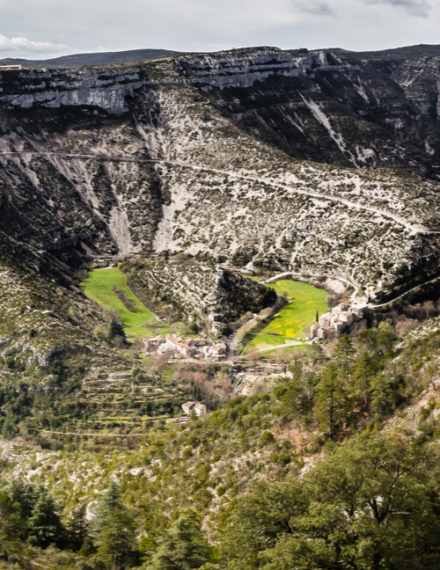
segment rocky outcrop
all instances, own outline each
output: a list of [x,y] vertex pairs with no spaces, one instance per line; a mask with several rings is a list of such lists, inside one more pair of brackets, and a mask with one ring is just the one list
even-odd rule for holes
[[129,283],[139,294],[162,304],[166,302],[174,317],[192,323],[210,334],[224,333],[247,312],[257,313],[264,308],[275,304],[277,297],[273,290],[228,269],[213,266],[182,255],[175,256],[155,256],[147,260],[134,263],[127,262],[123,267],[128,274]]
[[24,70],[16,72],[0,72],[0,104],[9,109],[31,109],[37,107],[56,109],[63,107],[88,107],[100,109],[115,115],[120,115],[128,111],[127,97],[133,96],[134,92],[142,86],[139,68],[133,67],[121,71],[81,70],[58,71],[54,70]]
[[314,69],[342,71],[348,66],[338,57],[324,50],[310,52],[306,50],[299,50],[295,52],[290,52],[271,47],[263,47],[251,49],[242,49],[196,56],[184,56],[176,60],[176,67],[181,74],[188,78],[191,83],[202,87],[210,86],[222,89],[229,88],[248,88],[254,86],[256,82],[263,82],[272,76],[296,78],[311,75]]
[[274,144],[296,157],[354,166],[392,166],[421,169],[430,176],[438,176],[435,164],[438,160],[439,140],[437,121],[438,77],[438,51],[427,50],[427,55],[417,48],[395,53],[357,54],[341,50],[283,51],[272,48],[260,48],[253,50],[236,50],[201,56],[183,56],[177,60],[176,66],[182,74],[205,94],[215,106],[248,132]]

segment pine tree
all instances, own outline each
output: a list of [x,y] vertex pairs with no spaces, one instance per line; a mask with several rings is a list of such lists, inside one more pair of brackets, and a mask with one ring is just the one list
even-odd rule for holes
[[352,365],[353,360],[355,352],[353,345],[350,338],[347,334],[343,334],[339,339],[336,345],[334,355],[339,366],[343,372],[346,384],[348,384],[348,378],[351,371]]
[[69,532],[71,547],[75,550],[79,550],[83,547],[87,540],[88,534],[88,522],[86,518],[87,504],[83,502],[78,508],[74,510],[69,526]]
[[211,560],[211,549],[204,537],[200,529],[200,524],[193,512],[187,511],[174,522],[159,542],[159,546],[152,559],[150,566],[151,570],[183,570],[199,568]]
[[0,559],[7,559],[11,551],[15,551],[19,549],[24,537],[26,537],[27,531],[26,521],[21,517],[20,512],[19,505],[13,501],[7,490],[3,489],[0,492]]
[[134,557],[136,548],[135,533],[134,523],[126,508],[121,502],[118,490],[115,484],[113,483],[98,505],[98,509],[95,517],[90,524],[90,531],[94,547],[96,548],[99,559],[109,568],[123,568]]
[[381,421],[390,413],[394,406],[394,396],[392,382],[382,374],[378,374],[372,381],[370,390],[371,396],[371,410],[376,421]]
[[357,360],[353,371],[352,378],[353,389],[355,397],[360,409],[365,412],[369,412],[370,405],[371,385],[377,370],[377,361],[371,357],[368,353],[364,352]]
[[331,439],[335,439],[338,430],[344,422],[346,415],[348,402],[348,398],[338,373],[338,365],[334,362],[329,362],[324,372],[317,388],[316,397],[318,418],[320,422],[321,430],[326,431]]
[[55,504],[52,498],[42,486],[39,490],[38,497],[29,519],[29,537],[31,542],[38,546],[45,548],[51,544],[62,546],[65,542],[65,530],[57,513]]
[[25,520],[30,518],[34,506],[37,500],[39,493],[38,489],[34,486],[24,481],[20,478],[13,479],[6,489],[12,501],[12,502],[16,504],[21,518]]

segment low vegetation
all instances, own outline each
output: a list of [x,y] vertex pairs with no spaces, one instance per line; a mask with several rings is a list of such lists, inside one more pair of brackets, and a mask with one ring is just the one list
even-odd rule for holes
[[248,349],[253,347],[261,349],[305,339],[304,329],[312,325],[317,316],[327,311],[328,307],[326,301],[327,291],[302,282],[287,280],[280,280],[270,285],[281,296],[288,300],[288,305],[281,310],[270,323],[252,337],[248,344]]

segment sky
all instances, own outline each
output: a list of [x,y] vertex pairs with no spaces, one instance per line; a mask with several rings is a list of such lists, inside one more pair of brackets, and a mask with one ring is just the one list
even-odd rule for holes
[[125,50],[143,48],[160,48],[181,51],[213,51],[238,47],[264,45],[277,46],[283,49],[337,47],[353,50],[374,50],[423,43],[440,44],[440,0],[221,0],[55,0],[0,0],[0,58],[17,57],[40,59],[72,53]]

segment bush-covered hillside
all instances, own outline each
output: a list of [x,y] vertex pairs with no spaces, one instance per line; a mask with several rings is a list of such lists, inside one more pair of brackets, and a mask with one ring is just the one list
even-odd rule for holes
[[1,537],[2,558],[9,567],[26,567],[31,559],[49,567],[106,568],[292,568],[394,568],[436,568],[440,559],[436,540],[440,518],[437,478],[440,465],[436,440],[438,430],[436,397],[440,332],[436,319],[398,337],[389,323],[360,332],[354,339],[343,335],[328,356],[317,347],[287,364],[286,373],[257,386],[253,397],[236,396],[207,415],[179,426],[171,425],[149,429],[144,440],[130,450],[105,446],[99,452],[90,450],[86,440],[59,450],[41,450],[32,443],[12,439],[3,444],[1,507],[4,531]]

